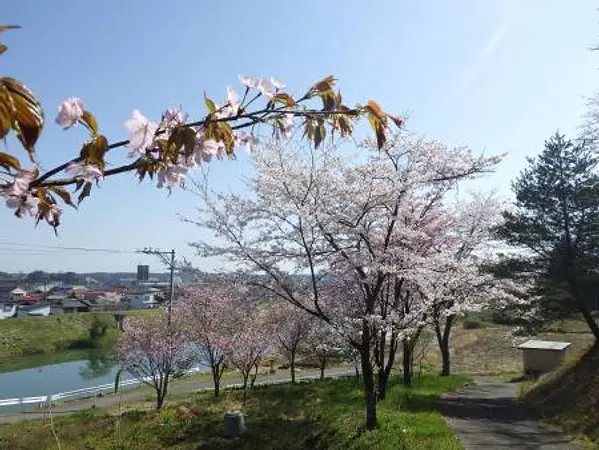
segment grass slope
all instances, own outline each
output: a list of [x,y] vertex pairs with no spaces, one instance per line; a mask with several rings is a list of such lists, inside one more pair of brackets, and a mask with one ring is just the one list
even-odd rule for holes
[[567,433],[575,435],[582,435],[592,448],[599,448],[599,345],[595,344],[589,348],[579,359],[568,364],[561,369],[542,378],[523,393],[523,401],[536,409],[545,421],[559,426]]
[[[104,449],[108,448],[131,449],[233,449],[237,450],[300,449],[371,449],[450,450],[463,448],[446,424],[437,410],[437,402],[440,394],[457,388],[468,380],[464,376],[439,377],[432,375],[424,375],[419,386],[410,389],[402,386],[394,379],[387,398],[378,405],[379,427],[375,431],[365,432],[362,427],[364,422],[363,395],[359,385],[352,379],[261,387],[252,391],[245,406],[240,403],[241,395],[240,391],[226,391],[219,399],[215,399],[207,392],[195,394],[179,404],[169,406],[162,411],[130,411],[124,414],[118,427],[118,418],[112,415],[91,410],[71,416],[54,419],[55,429],[63,449]],[[56,448],[56,442],[47,421],[32,421],[23,423],[0,426],[0,448],[21,449],[35,449]],[[239,409],[245,411],[247,431],[238,441],[222,438],[222,425],[224,411]]]
[[10,362],[11,357],[16,357],[54,353],[74,349],[88,348],[93,346],[89,339],[89,332],[95,320],[99,321],[107,327],[106,340],[114,342],[118,336],[115,318],[111,315],[107,314],[80,313],[59,316],[39,317],[28,317],[0,320],[0,370],[2,370],[2,364]]

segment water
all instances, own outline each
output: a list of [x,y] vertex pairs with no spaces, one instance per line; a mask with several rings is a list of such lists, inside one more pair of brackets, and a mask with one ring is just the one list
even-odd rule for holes
[[[53,394],[101,385],[114,383],[119,367],[109,355],[96,352],[89,352],[85,359],[8,372],[0,373],[0,399],[41,396]],[[0,413],[5,412],[35,408],[36,405],[0,406]],[[121,380],[128,380],[134,378],[129,374],[124,373]]]
[[[106,355],[90,353],[87,359],[49,365],[9,372],[0,373],[0,399],[47,395],[105,384],[114,383],[118,367],[114,361]],[[132,377],[127,374],[122,379],[131,379]],[[0,411],[7,408],[2,407]]]

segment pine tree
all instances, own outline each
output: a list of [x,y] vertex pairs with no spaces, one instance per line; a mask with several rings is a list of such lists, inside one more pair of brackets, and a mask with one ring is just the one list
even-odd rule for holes
[[522,258],[526,263],[526,269],[536,274],[538,291],[542,294],[543,311],[551,318],[562,317],[575,311],[580,312],[597,340],[599,340],[599,327],[592,317],[590,308],[599,278],[599,177],[596,172],[598,161],[594,154],[582,143],[573,143],[557,132],[546,142],[543,152],[536,158],[529,158],[529,167],[524,170],[512,185],[516,198],[514,209],[503,213],[504,223],[498,230],[498,236],[508,243],[524,250]]

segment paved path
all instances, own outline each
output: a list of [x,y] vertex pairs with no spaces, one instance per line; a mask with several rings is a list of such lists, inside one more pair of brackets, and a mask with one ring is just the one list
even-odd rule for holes
[[440,404],[441,411],[450,426],[461,440],[466,450],[481,449],[571,450],[577,448],[568,438],[555,432],[550,431],[540,426],[533,412],[517,401],[517,394],[518,384],[480,378],[473,384],[466,386],[456,393],[443,397]]
[[[56,405],[52,408],[52,416],[65,415],[95,407],[104,408],[118,405],[121,395],[105,395],[101,397],[74,400]],[[169,386],[169,394],[174,395],[201,390],[213,389],[212,380],[196,381],[183,379]],[[0,412],[0,423],[13,423],[25,420],[48,418],[48,409],[39,409],[25,412]],[[153,398],[154,391],[147,387],[143,387],[136,389],[123,391],[122,398],[122,404],[141,402],[149,397]],[[276,374],[260,375],[256,381],[256,385],[291,382],[289,371],[280,369]],[[353,366],[337,366],[326,370],[324,375],[328,378],[344,376],[352,376],[356,373]],[[320,370],[309,369],[296,372],[296,380],[319,378]],[[241,384],[242,380],[240,375],[228,377],[221,380],[221,389]],[[168,395],[165,403],[168,404]]]

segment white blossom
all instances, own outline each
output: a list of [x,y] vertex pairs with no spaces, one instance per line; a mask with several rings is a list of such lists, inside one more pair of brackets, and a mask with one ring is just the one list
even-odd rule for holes
[[88,163],[85,161],[80,161],[78,162],[70,163],[65,170],[69,174],[73,177],[89,182],[103,179],[103,171],[96,165]]
[[132,114],[132,118],[126,121],[124,125],[130,131],[128,148],[130,149],[129,156],[132,157],[141,154],[141,155],[145,154],[148,148],[152,146],[158,126],[157,124],[149,120],[138,110],[134,110]]
[[58,111],[55,121],[56,123],[66,129],[73,127],[83,116],[84,112],[84,106],[81,99],[73,97],[74,98],[69,98],[59,104]]

